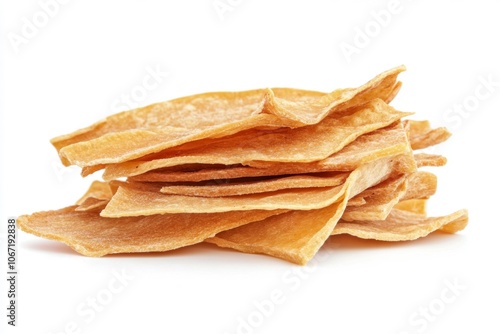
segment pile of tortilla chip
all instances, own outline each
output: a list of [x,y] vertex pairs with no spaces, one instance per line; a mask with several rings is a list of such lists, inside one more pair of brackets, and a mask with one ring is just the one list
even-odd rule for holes
[[80,165],[83,177],[103,169],[103,182],[95,181],[75,205],[53,211],[40,212],[19,217],[18,226],[25,231],[43,237],[61,241],[80,253],[89,256],[101,256],[112,253],[153,252],[165,251],[204,242],[245,252],[267,254],[299,264],[307,263],[331,235],[348,234],[361,238],[388,241],[414,240],[437,230],[452,233],[462,230],[467,224],[468,218],[466,209],[442,217],[427,217],[425,209],[427,199],[436,192],[436,175],[418,167],[445,165],[446,160],[443,156],[414,152],[445,141],[451,134],[444,128],[432,129],[427,121],[403,120],[412,113],[398,111],[389,104],[402,86],[397,76],[406,68],[400,66],[383,73],[357,88],[339,89],[329,93],[284,88],[262,89],[249,91],[209,93],[185,97],[116,114],[70,134],[51,139],[64,165]]

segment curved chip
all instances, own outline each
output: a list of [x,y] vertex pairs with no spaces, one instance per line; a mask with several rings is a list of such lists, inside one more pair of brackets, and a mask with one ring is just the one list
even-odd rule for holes
[[38,212],[31,215],[20,216],[17,221],[18,227],[24,231],[42,237],[63,242],[81,254],[88,256],[101,256],[114,253],[151,252],[166,251],[198,243],[222,231],[278,214],[285,211],[254,211],[248,212],[242,211],[217,214],[186,214],[158,215],[143,217],[126,217],[119,219],[105,218],[100,216],[98,211],[79,211],[77,206],[72,206],[58,210],[42,212]]
[[344,183],[348,176],[348,173],[332,173],[322,174],[319,173],[310,175],[300,175],[286,176],[269,179],[260,179],[228,182],[212,182],[202,185],[198,184],[182,185],[171,184],[162,186],[160,192],[169,194],[204,197],[212,197],[233,196],[269,192],[286,189],[310,188],[338,186]]
[[227,136],[242,131],[259,127],[294,127],[314,124],[318,123],[331,113],[362,105],[376,98],[388,99],[395,89],[397,75],[404,70],[404,65],[382,73],[358,88],[338,90],[328,94],[284,88],[255,90],[242,92],[224,92],[199,94],[156,104],[113,115],[92,125],[69,134],[57,137],[51,141],[58,151],[64,165],[75,164],[82,167],[101,164],[120,163],[186,143],[201,139]]
[[425,236],[435,231],[439,230],[448,233],[454,233],[464,229],[468,222],[468,215],[467,210],[460,210],[449,215],[437,217],[426,217],[425,215],[398,209],[393,209],[387,218],[381,221],[355,221],[349,222],[340,220],[331,235],[348,234],[365,239],[372,239],[384,241],[401,241],[414,240]]

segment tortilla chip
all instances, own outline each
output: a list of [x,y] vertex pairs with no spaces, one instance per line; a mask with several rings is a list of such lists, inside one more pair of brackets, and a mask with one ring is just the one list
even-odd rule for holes
[[119,219],[105,218],[100,216],[98,211],[77,211],[77,206],[71,206],[60,210],[40,212],[29,215],[20,216],[17,221],[19,228],[28,233],[65,243],[76,251],[87,256],[100,256],[116,253],[145,252],[156,252],[170,250],[201,242],[221,231],[233,228],[278,214],[285,211],[245,211],[210,214],[188,214],[158,215],[143,217],[127,217]]
[[234,181],[226,182],[214,181],[203,184],[195,183],[197,184],[181,185],[175,184],[167,185],[163,185],[160,191],[166,194],[170,194],[205,197],[220,197],[242,195],[269,192],[286,189],[326,187],[338,186],[344,183],[348,176],[348,173],[317,173],[309,175],[308,174],[278,177],[267,179],[263,179],[259,178],[250,180],[246,179],[242,180],[238,179]]
[[449,215],[438,217],[427,217],[423,214],[420,214],[398,209],[393,209],[387,218],[381,221],[355,221],[349,222],[341,220],[334,229],[332,235],[344,234],[348,234],[365,239],[372,239],[384,241],[400,241],[413,240],[427,235],[438,230],[448,233],[454,233],[464,229],[468,222],[468,215],[467,210],[460,210]]
[[310,260],[329,236],[335,225],[340,218],[346,206],[349,199],[370,186],[379,182],[390,174],[391,163],[389,159],[382,159],[362,166],[351,173],[340,191],[340,196],[330,205],[318,210],[292,211],[263,220],[219,233],[215,238],[206,239],[207,242],[214,243],[221,247],[227,247],[250,253],[261,253],[279,257],[297,264],[305,264]]
[[340,218],[345,201],[341,201],[318,210],[309,210],[293,211],[256,222],[247,224],[240,227],[222,232],[211,238],[205,239],[206,242],[215,244],[220,247],[230,248],[247,253],[265,254],[284,259],[293,263],[304,265],[313,257],[329,236],[331,230]]
[[304,126],[318,123],[331,113],[362,105],[376,98],[388,99],[395,91],[397,74],[405,70],[404,65],[378,75],[367,83],[355,89],[337,90],[330,94],[282,88],[235,92],[208,93],[191,96],[152,105],[113,115],[90,126],[70,134],[57,137],[51,141],[58,151],[64,165],[75,164],[83,167],[101,164],[120,163],[200,139],[228,136],[241,131],[261,127],[271,128]]
[[439,128],[433,129],[426,133],[422,135],[415,137],[410,140],[412,149],[416,150],[425,148],[436,145],[445,141],[452,135],[446,128],[441,127]]
[[276,168],[280,167],[282,171],[287,171],[297,173],[301,171],[317,172],[322,171],[351,171],[364,164],[382,157],[401,154],[405,152],[411,152],[411,148],[404,129],[402,122],[396,122],[388,126],[368,133],[361,136],[338,152],[322,160],[310,164],[298,163],[281,163],[261,161],[250,161],[246,163],[250,166],[261,168]]
[[104,217],[121,217],[173,213],[208,213],[253,210],[273,210],[277,209],[300,210],[307,210],[324,207],[332,203],[339,198],[342,186],[298,189],[288,189],[260,194],[251,194],[238,196],[218,197],[199,197],[163,194],[158,191],[141,190],[130,186],[120,187],[101,214]]
[[379,98],[385,101],[392,99],[399,89],[400,85],[397,81],[398,74],[405,70],[405,66],[400,66],[380,74],[365,84],[355,89],[348,89],[338,90],[324,95],[319,98],[302,103],[293,103],[282,98],[276,97],[273,91],[268,89],[265,110],[282,118],[298,121],[299,124],[317,124],[328,115],[337,111],[356,107],[364,104],[369,101]]

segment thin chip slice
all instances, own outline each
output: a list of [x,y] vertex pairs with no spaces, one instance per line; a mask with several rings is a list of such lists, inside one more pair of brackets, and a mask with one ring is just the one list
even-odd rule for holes
[[342,201],[318,210],[307,210],[293,211],[239,227],[231,230],[227,230],[205,240],[206,242],[215,244],[220,247],[229,248],[247,253],[264,254],[284,259],[293,263],[304,265],[313,257],[328,237],[332,229],[340,218],[346,201]]
[[201,139],[227,136],[245,130],[260,127],[271,127],[296,126],[316,124],[333,112],[362,105],[375,98],[387,99],[392,98],[397,86],[397,75],[404,70],[404,65],[378,75],[367,83],[355,89],[338,90],[330,94],[282,88],[230,93],[226,92],[201,94],[182,98],[116,114],[78,131],[52,139],[52,143],[58,151],[64,165],[75,164],[82,167],[103,164],[118,163],[134,159],[175,146]]
[[438,217],[426,217],[426,215],[398,209],[393,209],[387,218],[382,221],[357,221],[349,222],[341,220],[334,229],[332,235],[344,234],[348,234],[365,239],[372,239],[384,241],[401,241],[412,240],[426,236],[431,233],[438,230],[448,233],[454,233],[464,229],[468,222],[468,215],[467,210],[460,210],[449,215]]
[[166,194],[170,194],[205,197],[214,197],[233,196],[269,192],[286,189],[310,188],[323,187],[329,187],[338,186],[344,183],[348,176],[348,173],[318,173],[310,175],[299,175],[287,176],[269,179],[248,180],[228,182],[223,183],[214,181],[207,184],[183,185],[171,184],[173,185],[162,186],[160,191]]
[[343,212],[349,199],[366,189],[378,183],[390,175],[392,164],[391,159],[381,159],[360,167],[351,173],[341,190],[341,195],[336,202],[318,210],[292,211],[260,221],[244,225],[240,227],[222,232],[215,237],[206,240],[207,242],[214,243],[221,247],[226,247],[249,253],[262,253],[285,259],[296,264],[305,264],[310,260],[329,236]]
[[436,145],[445,141],[452,135],[446,128],[441,127],[434,129],[430,130],[429,132],[411,139],[410,141],[411,143],[412,149],[416,150],[425,148]]
[[71,206],[60,210],[35,213],[31,215],[20,216],[17,221],[19,228],[26,232],[42,237],[63,242],[81,254],[88,256],[100,256],[116,253],[147,252],[157,252],[170,250],[201,242],[219,232],[272,216],[284,211],[271,211],[231,212],[216,214],[188,214],[158,215],[143,217],[127,217],[119,219],[105,218],[100,216],[98,211],[77,211],[77,206]]
[[388,126],[365,134],[359,137],[341,150],[322,160],[310,164],[296,163],[281,164],[276,162],[256,161],[250,161],[246,163],[250,166],[261,168],[276,168],[280,167],[285,171],[287,167],[290,172],[296,173],[304,170],[313,171],[351,171],[364,164],[379,158],[399,154],[403,152],[410,152],[411,150],[402,122],[396,122]]
[[300,210],[307,210],[324,207],[336,201],[341,195],[342,186],[298,189],[289,189],[259,194],[251,194],[238,196],[218,197],[200,197],[163,194],[157,191],[140,190],[129,185],[119,187],[117,192],[110,201],[106,207],[100,214],[104,217],[121,217],[173,213],[208,213],[253,210],[273,210],[277,209]]

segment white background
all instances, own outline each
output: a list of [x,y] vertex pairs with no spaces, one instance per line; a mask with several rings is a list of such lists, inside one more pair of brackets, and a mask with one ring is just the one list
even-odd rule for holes
[[[404,63],[408,70],[399,77],[405,85],[392,104],[400,110],[417,112],[413,119],[430,119],[435,126],[447,126],[455,135],[434,151],[447,155],[449,164],[437,170],[440,188],[429,204],[430,214],[439,215],[468,207],[470,214],[469,227],[456,235],[435,234],[411,243],[379,243],[345,237],[331,238],[309,266],[301,267],[267,256],[243,254],[204,244],[168,253],[87,258],[58,243],[18,232],[18,327],[6,328],[6,279],[1,278],[1,328],[9,333],[113,333],[128,332],[165,333],[387,333],[499,332],[500,295],[498,265],[500,226],[498,215],[498,161],[500,89],[499,7],[496,1],[401,1],[389,17],[379,14],[393,8],[389,1],[303,1],[223,0],[214,3],[229,6],[224,13],[216,11],[213,0],[187,1],[73,1],[50,8],[53,17],[42,14],[45,0],[3,1],[0,8],[1,30],[1,165],[2,272],[6,273],[5,238],[7,217],[70,205],[82,194],[92,179],[81,179],[77,167],[63,169],[48,139],[73,131],[124,108],[123,95],[138,92],[149,70],[161,71],[157,86],[130,102],[142,105],[204,91],[235,90],[280,86],[326,91],[362,84],[377,73]],[[110,294],[108,286],[118,271],[131,277],[118,292]],[[87,302],[94,297],[106,298],[106,305],[92,316]],[[341,49],[349,43],[357,52],[346,56]],[[269,298],[281,293],[280,303],[269,306]],[[460,285],[456,293],[447,290],[450,283]],[[419,314],[431,306],[429,319]],[[359,32],[368,29],[370,36],[364,39]],[[29,31],[29,22],[39,25]]]

